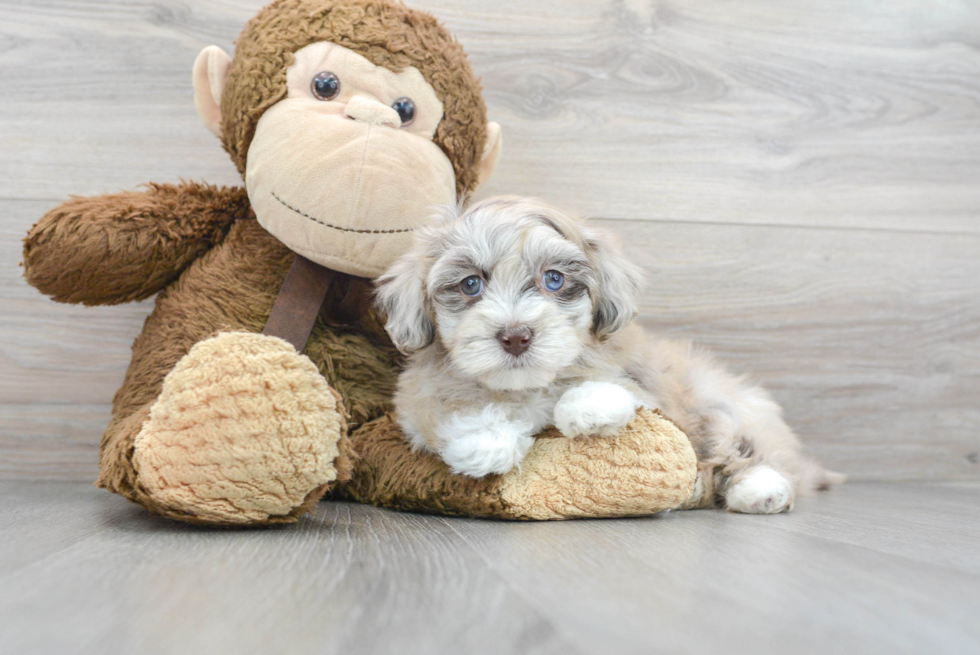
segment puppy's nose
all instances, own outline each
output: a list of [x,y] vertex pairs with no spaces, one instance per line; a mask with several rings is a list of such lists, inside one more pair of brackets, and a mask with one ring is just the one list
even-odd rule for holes
[[509,327],[499,331],[496,336],[505,351],[514,356],[517,356],[527,351],[532,340],[532,334],[531,330],[525,327]]

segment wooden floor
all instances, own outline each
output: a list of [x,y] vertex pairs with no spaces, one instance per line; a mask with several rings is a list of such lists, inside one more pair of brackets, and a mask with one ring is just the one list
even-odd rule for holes
[[712,511],[677,512],[645,519],[519,524],[420,516],[343,503],[321,503],[316,517],[284,529],[233,531],[199,529],[152,517],[124,501],[82,483],[0,482],[0,653],[68,653],[237,653],[344,654],[413,653],[782,653],[980,653],[980,483],[850,484],[820,498],[801,501],[793,514],[763,517]]

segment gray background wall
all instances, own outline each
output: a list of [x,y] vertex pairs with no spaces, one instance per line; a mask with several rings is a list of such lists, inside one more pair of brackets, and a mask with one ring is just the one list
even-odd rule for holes
[[[457,33],[484,82],[490,117],[504,126],[505,156],[485,193],[528,193],[604,221],[624,237],[630,255],[650,272],[641,318],[649,328],[697,341],[770,388],[817,458],[859,480],[980,479],[980,3],[969,1],[885,3],[878,0],[699,0],[671,2],[584,0],[434,0],[410,4],[435,12]],[[226,48],[262,0],[191,2],[4,0],[0,4],[0,479],[92,479],[111,398],[128,364],[129,348],[153,302],[108,308],[58,306],[27,286],[20,277],[20,239],[38,217],[70,194],[95,194],[180,178],[239,184],[229,159],[194,114],[189,71],[199,49],[213,42]]]

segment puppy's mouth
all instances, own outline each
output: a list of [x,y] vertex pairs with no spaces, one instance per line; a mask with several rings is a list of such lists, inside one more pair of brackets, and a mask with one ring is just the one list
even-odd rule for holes
[[479,375],[477,379],[487,388],[499,391],[523,391],[544,388],[554,380],[558,372],[542,365],[540,359],[530,350],[519,355],[506,354],[507,359],[499,363],[496,367]]
[[524,369],[534,367],[534,355],[529,351],[518,355],[507,355],[506,365],[502,368],[509,370],[516,369]]
[[486,325],[487,321],[482,321],[482,325],[467,324],[463,333],[456,332],[452,343],[447,344],[452,367],[456,373],[494,391],[515,391],[545,388],[558,377],[563,369],[572,363],[580,352],[571,339],[576,335],[543,328],[540,322],[526,321],[527,329],[509,335]]

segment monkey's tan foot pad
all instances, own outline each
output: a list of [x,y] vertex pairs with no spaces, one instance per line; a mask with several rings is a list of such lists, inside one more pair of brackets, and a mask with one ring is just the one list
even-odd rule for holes
[[283,340],[254,333],[223,333],[195,345],[165,378],[161,394],[135,440],[133,459],[138,484],[149,499],[148,506],[162,514],[194,523],[233,525],[291,522],[311,509],[348,464],[343,405],[313,363]]
[[655,411],[642,410],[617,436],[605,438],[567,439],[552,429],[540,435],[521,466],[505,475],[475,479],[450,473],[449,468],[435,455],[412,452],[395,421],[389,415],[363,426],[351,438],[358,456],[351,481],[339,486],[337,495],[372,504],[410,511],[508,519],[541,520],[648,515],[681,506],[693,493],[697,471],[695,454],[686,435]]

